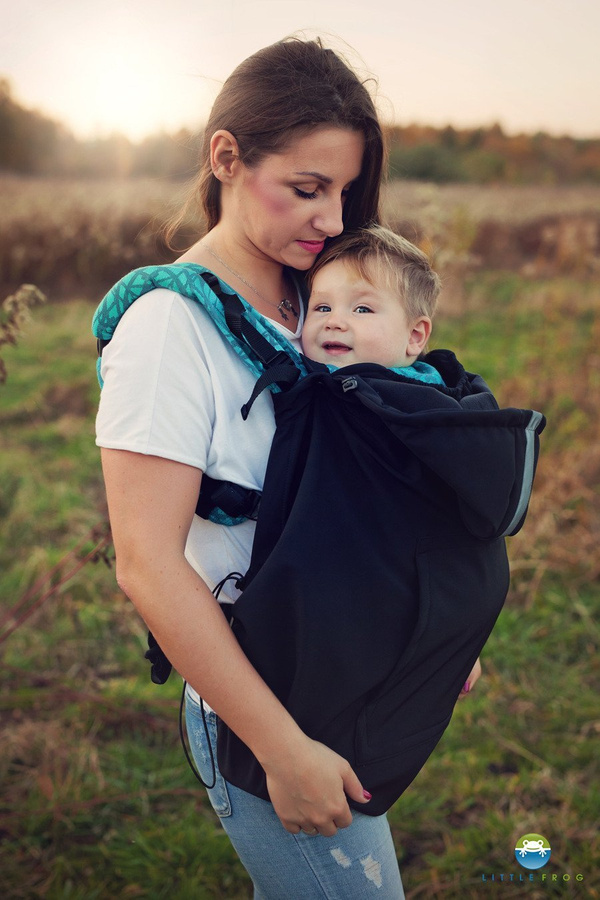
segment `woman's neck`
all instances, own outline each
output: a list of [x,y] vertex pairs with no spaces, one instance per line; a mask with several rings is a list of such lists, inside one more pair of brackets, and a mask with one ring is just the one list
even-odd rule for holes
[[179,258],[178,262],[192,262],[208,268],[229,285],[263,315],[287,326],[294,332],[299,312],[297,295],[292,281],[286,273],[282,264],[262,255],[253,247],[244,246],[244,242],[234,240],[226,231],[217,225]]

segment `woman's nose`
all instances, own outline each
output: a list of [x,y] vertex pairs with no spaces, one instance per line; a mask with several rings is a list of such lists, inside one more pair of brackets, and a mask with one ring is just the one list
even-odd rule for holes
[[342,215],[343,207],[342,197],[329,199],[326,206],[320,210],[313,220],[313,226],[319,231],[329,237],[334,237],[342,233],[344,226]]

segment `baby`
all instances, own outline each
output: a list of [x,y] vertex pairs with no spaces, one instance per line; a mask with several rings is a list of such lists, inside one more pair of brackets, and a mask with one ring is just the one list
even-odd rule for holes
[[[432,321],[441,287],[440,278],[433,270],[427,256],[408,240],[381,226],[374,225],[359,231],[347,233],[330,243],[309,274],[311,291],[302,337],[303,352],[308,358],[335,368],[358,363],[376,363],[415,380],[431,384],[444,384],[438,369],[418,359],[425,352],[432,328]],[[481,666],[478,658],[460,694],[465,696],[480,676]]]
[[335,367],[341,367],[357,363],[376,363],[423,381],[441,383],[442,379],[436,369],[418,359],[426,348],[432,326],[432,318],[440,289],[440,279],[433,270],[426,255],[407,240],[380,226],[373,226],[361,230],[344,234],[328,246],[309,274],[311,291],[302,337],[303,353],[311,359]]

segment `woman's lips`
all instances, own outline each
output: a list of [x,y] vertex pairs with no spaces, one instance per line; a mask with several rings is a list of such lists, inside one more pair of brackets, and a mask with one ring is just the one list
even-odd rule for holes
[[298,240],[297,242],[301,247],[307,251],[316,255],[320,253],[324,246],[324,241],[310,241]]

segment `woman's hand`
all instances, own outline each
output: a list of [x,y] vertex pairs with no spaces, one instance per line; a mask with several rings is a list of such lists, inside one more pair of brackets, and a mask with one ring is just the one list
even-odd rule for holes
[[348,827],[352,821],[352,816],[346,795],[361,803],[367,803],[370,798],[349,764],[345,759],[321,743],[314,741],[302,734],[301,740],[303,745],[287,763],[281,760],[264,764],[269,794],[275,810],[286,830],[294,835],[302,831],[308,834],[334,835],[338,828]]
[[478,680],[482,673],[482,668],[480,658],[478,658],[475,663],[459,695],[459,699],[462,699],[469,694]]

